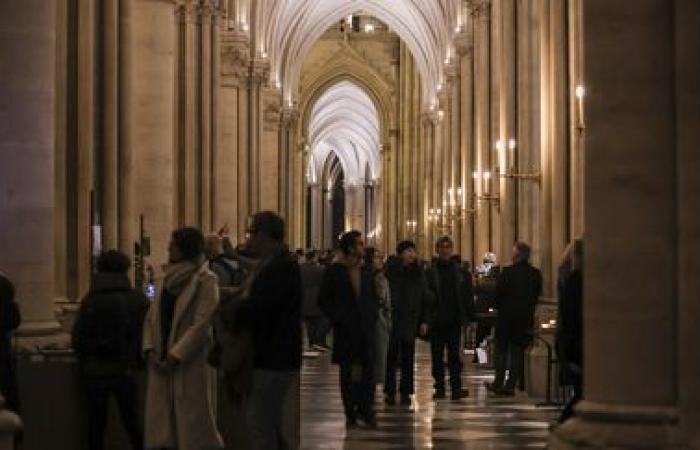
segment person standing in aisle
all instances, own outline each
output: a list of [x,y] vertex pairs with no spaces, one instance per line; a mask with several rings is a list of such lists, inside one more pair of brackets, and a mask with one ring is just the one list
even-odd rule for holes
[[462,388],[461,373],[462,375],[461,345],[462,327],[474,320],[474,312],[473,295],[471,281],[466,279],[458,264],[453,261],[454,245],[450,237],[444,236],[436,241],[437,259],[433,262],[428,270],[428,285],[435,298],[434,307],[432,311],[430,323],[431,335],[430,341],[431,345],[432,373],[434,380],[434,399],[441,399],[446,397],[444,353],[447,352],[448,369],[452,400],[460,400],[468,395],[468,391]]
[[319,306],[332,324],[334,340],[332,356],[332,361],[340,366],[340,388],[346,419],[346,427],[350,429],[356,427],[358,418],[371,427],[376,427],[374,408],[374,375],[373,366],[375,357],[377,324],[379,307],[373,270],[363,264],[364,248],[361,233],[357,231],[349,231],[342,235],[339,242],[339,253],[333,262],[327,267],[322,280],[319,295]]

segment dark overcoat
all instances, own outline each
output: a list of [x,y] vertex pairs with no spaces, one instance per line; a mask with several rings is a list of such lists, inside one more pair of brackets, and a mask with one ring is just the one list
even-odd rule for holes
[[[461,327],[469,322],[474,320],[474,307],[473,288],[471,278],[467,278],[456,263],[450,263],[450,269],[454,271],[454,278],[456,285],[454,289],[458,297],[458,307],[459,315],[457,321]],[[428,287],[433,294],[434,299],[430,314],[430,327],[439,326],[436,322],[438,317],[438,313],[441,303],[445,301],[443,293],[443,288],[437,264],[439,263],[434,262],[427,271]]]
[[496,339],[503,339],[513,343],[525,344],[531,340],[532,336],[535,307],[542,291],[542,273],[527,262],[519,262],[502,270],[498,280],[496,294],[496,305],[498,309],[498,314],[496,334]]
[[391,308],[392,326],[392,337],[407,341],[413,341],[417,337],[420,324],[429,322],[432,307],[433,297],[429,289],[424,270],[416,263],[404,267],[397,258],[391,261],[387,268],[387,274],[392,302]]
[[334,336],[332,360],[336,364],[372,363],[375,356],[377,323],[379,308],[379,303],[372,268],[364,266],[360,270],[360,284],[359,295],[355,294],[348,269],[345,265],[339,262],[334,262],[325,270],[319,291],[318,303],[320,308],[332,324]]

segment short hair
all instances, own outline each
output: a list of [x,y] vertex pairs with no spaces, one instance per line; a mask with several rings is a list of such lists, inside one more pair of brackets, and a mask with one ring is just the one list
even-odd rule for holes
[[445,235],[437,239],[436,243],[435,244],[435,248],[437,249],[446,243],[450,244],[451,247],[454,247],[454,244],[452,240],[449,236]]
[[175,230],[172,234],[172,239],[175,245],[180,251],[185,259],[194,259],[202,255],[204,248],[204,237],[202,232],[198,228],[192,227],[183,227]]
[[338,245],[343,254],[347,255],[352,247],[356,244],[357,239],[361,238],[361,233],[356,230],[352,230],[342,234],[339,240]]
[[410,240],[404,240],[400,242],[399,243],[396,248],[397,255],[401,254],[406,250],[410,248],[416,249],[416,246],[414,242]]
[[0,300],[7,301],[13,301],[16,293],[14,285],[4,274],[0,273]]
[[252,216],[251,225],[249,230],[251,234],[261,233],[275,241],[280,242],[284,242],[285,230],[285,224],[283,219],[279,215],[272,211],[261,211],[256,213]]
[[103,273],[124,273],[128,271],[131,266],[131,260],[128,255],[120,251],[112,249],[110,250],[102,251],[99,255],[96,263],[98,272]]
[[519,241],[515,243],[515,247],[517,250],[517,256],[518,262],[525,261],[529,261],[531,256],[531,248],[528,244]]

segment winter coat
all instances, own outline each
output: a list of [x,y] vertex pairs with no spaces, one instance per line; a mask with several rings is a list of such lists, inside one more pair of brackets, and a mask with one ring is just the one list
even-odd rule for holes
[[332,361],[337,364],[366,363],[374,363],[376,347],[376,335],[379,305],[373,271],[368,267],[360,267],[360,284],[359,295],[355,294],[348,269],[342,262],[334,262],[325,270],[320,287],[318,304],[321,309],[333,326],[334,338]]
[[581,378],[582,374],[583,352],[583,316],[582,293],[582,274],[580,270],[565,273],[559,281],[559,306],[558,310],[559,316],[556,340],[557,355],[560,361],[560,380],[563,385],[571,385]]
[[89,376],[99,376],[122,375],[132,372],[142,364],[141,344],[143,325],[149,303],[147,297],[141,292],[132,288],[130,280],[125,273],[98,273],[93,276],[90,292],[82,299],[79,311],[72,332],[72,345],[79,359],[83,374]]
[[379,313],[377,322],[375,367],[375,380],[382,383],[385,379],[386,361],[391,330],[391,302],[389,284],[384,274],[380,272],[375,275],[375,280],[379,304]]
[[304,262],[300,267],[302,280],[303,298],[303,307],[302,309],[304,317],[316,317],[323,316],[317,302],[320,285],[324,270],[322,266],[313,262]]
[[[469,322],[474,320],[474,302],[471,278],[467,278],[456,263],[450,262],[448,267],[453,273],[455,283],[454,290],[457,296],[457,304],[458,316],[454,318],[456,323],[461,326],[465,325]],[[438,265],[441,262],[435,261],[431,265],[427,271],[428,288],[432,293],[434,297],[429,316],[429,322],[430,328],[440,326],[439,322],[439,310],[445,301],[444,294],[444,286],[442,286]]]
[[[223,443],[217,431],[214,408],[216,373],[206,364],[210,343],[210,323],[211,317],[218,304],[217,276],[209,270],[205,261],[196,271],[182,291],[177,297],[170,335],[167,341],[168,352],[181,362],[170,374],[159,373],[152,365],[148,364],[148,379],[145,415],[145,448],[176,448],[180,450],[210,450],[223,448]],[[143,344],[144,352],[152,351],[158,359],[162,359],[160,309],[162,286],[158,287],[155,301],[149,311],[144,327]]]
[[532,339],[534,313],[536,304],[542,291],[542,279],[541,272],[526,262],[521,262],[504,268],[499,276],[496,293],[496,305],[498,309],[498,316],[496,328],[496,338],[520,344],[526,344]]
[[248,298],[254,347],[254,369],[281,371],[293,371],[300,369],[302,353],[301,308],[302,296],[301,277],[299,265],[285,248],[253,272]]
[[389,282],[391,301],[392,333],[392,338],[400,339],[406,341],[412,341],[416,339],[421,323],[429,323],[430,313],[434,299],[428,287],[427,281],[424,270],[417,264],[412,264],[408,266],[403,266],[398,259],[393,259],[387,268],[387,278]]

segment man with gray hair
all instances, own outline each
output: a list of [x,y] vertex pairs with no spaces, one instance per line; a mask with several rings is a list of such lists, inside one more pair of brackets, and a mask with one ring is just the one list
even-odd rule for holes
[[[499,276],[496,289],[496,305],[498,309],[498,317],[496,325],[496,353],[495,357],[496,375],[494,382],[487,387],[497,395],[510,396],[514,395],[514,390],[523,374],[524,352],[532,339],[533,323],[535,307],[542,290],[542,279],[541,272],[530,264],[531,248],[523,242],[517,242],[513,247],[513,265],[504,268]],[[506,369],[509,373],[507,380],[505,378]]]

